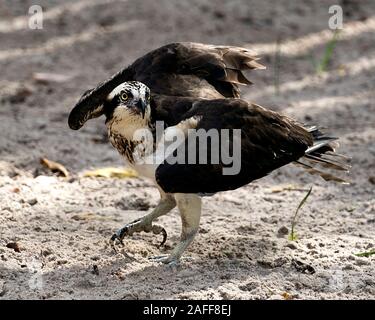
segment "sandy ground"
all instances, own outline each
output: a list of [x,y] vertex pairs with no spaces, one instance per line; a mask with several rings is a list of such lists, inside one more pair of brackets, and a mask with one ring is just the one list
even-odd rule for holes
[[[12,1],[0,0],[0,299],[282,299],[375,299],[375,256],[359,257],[354,254],[375,249],[375,202],[374,198],[375,116],[375,1],[344,1],[344,26],[327,71],[317,76],[313,61],[319,61],[332,34],[327,28],[329,1],[211,1],[119,0],[40,1],[45,11],[44,30],[27,30],[27,9],[34,1]],[[259,52],[269,69],[250,75],[255,85],[244,91],[244,97],[304,121],[328,127],[342,140],[340,152],[352,156],[351,186],[327,183],[290,165],[261,180],[232,192],[221,193],[204,200],[200,232],[188,252],[177,272],[148,261],[148,257],[169,251],[179,239],[180,221],[176,210],[158,220],[170,234],[165,248],[157,249],[158,238],[149,234],[136,234],[126,242],[126,250],[116,255],[106,244],[112,233],[124,224],[147,213],[158,201],[158,192],[147,180],[128,179],[83,178],[82,173],[87,169],[123,165],[122,161],[105,139],[103,119],[91,121],[79,132],[68,130],[67,115],[83,91],[101,81],[149,50],[173,41],[194,41],[247,46]],[[295,208],[311,185],[312,194],[301,211],[297,226],[298,241],[292,242],[278,230],[289,228]],[[71,179],[58,177],[42,167],[38,161],[42,157],[61,162],[73,174]],[[59,82],[35,80],[35,73],[41,72],[65,75],[69,79]],[[20,253],[5,246],[17,241]],[[276,51],[276,39],[282,44]]]

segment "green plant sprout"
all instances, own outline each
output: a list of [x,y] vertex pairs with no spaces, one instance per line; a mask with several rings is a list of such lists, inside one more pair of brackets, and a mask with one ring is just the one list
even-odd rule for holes
[[327,44],[325,48],[325,51],[323,56],[319,63],[316,67],[316,72],[319,74],[326,71],[329,63],[332,57],[335,47],[337,43],[339,34],[339,30],[335,30],[335,31],[332,38]]
[[312,187],[310,187],[310,188],[305,196],[299,204],[295,212],[294,216],[292,220],[291,231],[288,238],[290,241],[294,241],[297,240],[297,235],[295,231],[295,226],[297,222],[297,216],[300,209],[304,204],[309,196],[310,196],[312,189]]
[[371,251],[359,253],[355,254],[355,256],[362,257],[370,257],[371,255],[375,255],[375,250],[369,250]]

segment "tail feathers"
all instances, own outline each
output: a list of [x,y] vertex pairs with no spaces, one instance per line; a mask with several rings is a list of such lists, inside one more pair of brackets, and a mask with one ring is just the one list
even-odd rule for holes
[[329,158],[324,155],[325,154],[321,155],[306,154],[303,158],[310,160],[311,162],[315,162],[320,163],[323,167],[335,169],[336,170],[348,172],[351,167],[351,166],[345,163],[335,161]]
[[328,151],[334,151],[338,147],[337,143],[332,142],[338,139],[337,138],[331,137],[324,137],[326,138],[321,138],[315,139],[314,137],[314,144],[310,147],[307,149],[305,153],[312,153],[318,150],[319,148],[319,153],[324,153]]
[[313,137],[314,142],[312,146],[307,149],[304,156],[296,162],[296,164],[303,167],[309,174],[321,176],[324,180],[348,184],[349,182],[333,173],[323,171],[315,167],[320,166],[325,169],[329,169],[344,172],[348,172],[351,167],[348,163],[349,158],[335,152],[335,150],[339,145],[336,138],[325,135],[317,126],[308,127],[307,129]]
[[351,183],[347,181],[330,173],[319,170],[311,166],[306,164],[299,161],[295,161],[296,164],[302,166],[309,174],[314,175],[318,175],[324,179],[326,181],[333,181],[344,184],[349,184]]

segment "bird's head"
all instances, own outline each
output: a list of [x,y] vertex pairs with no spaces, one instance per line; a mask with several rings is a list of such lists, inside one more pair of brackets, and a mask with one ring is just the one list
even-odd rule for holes
[[121,84],[111,91],[103,105],[103,111],[107,118],[107,121],[113,118],[127,118],[125,117],[139,118],[148,121],[151,115],[150,100],[150,90],[147,86],[140,82],[134,81],[129,81]]
[[107,121],[114,118],[121,119],[131,118],[143,122],[148,122],[151,116],[150,97],[150,89],[143,83],[136,81],[130,81],[122,82],[114,88],[113,84],[114,80],[118,81],[117,77],[98,85],[96,88],[86,91],[70,113],[69,118],[69,125],[71,129],[77,130],[81,128],[87,120],[96,118],[102,115],[106,115]]

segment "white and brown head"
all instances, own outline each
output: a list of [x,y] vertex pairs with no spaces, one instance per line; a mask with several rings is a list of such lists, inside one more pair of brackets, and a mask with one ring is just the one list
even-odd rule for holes
[[143,119],[148,122],[151,113],[150,102],[150,90],[147,86],[140,82],[134,81],[128,81],[130,82],[125,82],[117,86],[108,96],[103,105],[103,109],[107,119],[107,122],[114,118],[119,119],[127,117]]
[[111,91],[102,97],[96,92],[100,92],[101,87],[87,91],[82,97],[70,114],[69,119],[69,126],[73,129],[80,129],[87,120],[98,117],[102,115],[106,115],[106,123],[115,121],[130,122],[137,122],[147,124],[149,121],[151,116],[150,97],[150,89],[143,83],[136,81],[127,81],[121,83],[114,88],[112,87]]
[[110,134],[118,134],[127,139],[132,140],[135,132],[140,129],[148,128],[151,114],[150,99],[150,89],[141,82],[131,81],[129,82],[125,82],[116,87],[108,96],[103,105],[104,113],[106,117],[106,123]]

